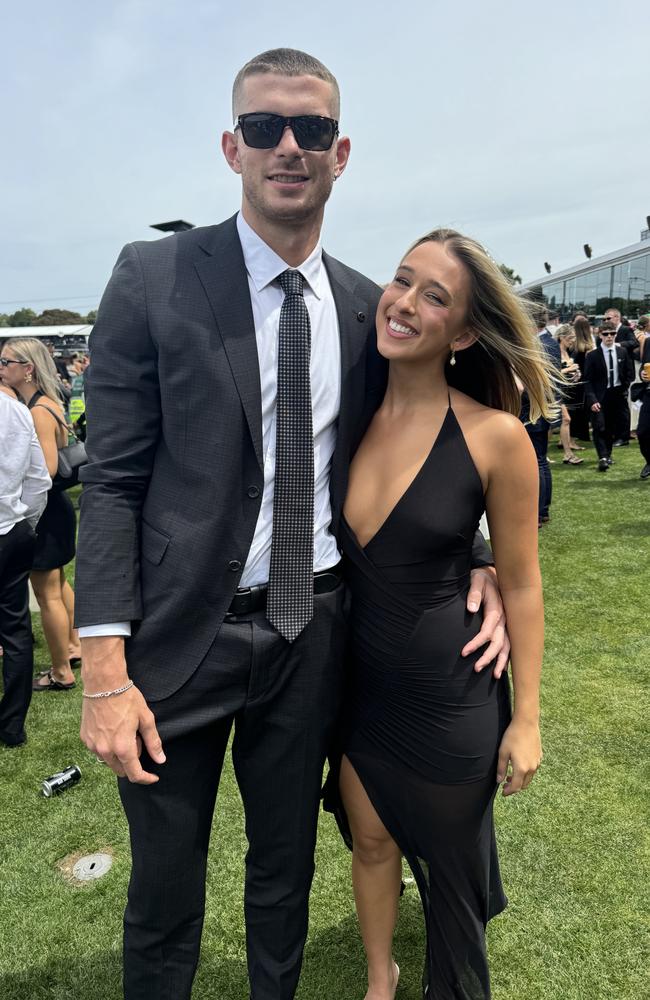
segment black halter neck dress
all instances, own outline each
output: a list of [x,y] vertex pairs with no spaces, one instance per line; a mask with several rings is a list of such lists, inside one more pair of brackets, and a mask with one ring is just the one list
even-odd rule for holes
[[[481,615],[466,612],[473,538],[485,506],[482,484],[450,404],[442,427],[421,469],[372,539],[363,549],[344,520],[341,540],[352,599],[351,683],[344,720],[342,749],[357,772],[379,816],[403,852],[413,872],[421,897],[428,935],[423,994],[429,1000],[483,1000],[491,996],[485,946],[485,926],[506,904],[499,873],[492,814],[498,746],[511,717],[508,678],[495,681],[489,668],[477,674],[473,669],[480,652],[463,659],[459,650],[480,631]],[[339,802],[338,819],[345,825]]]

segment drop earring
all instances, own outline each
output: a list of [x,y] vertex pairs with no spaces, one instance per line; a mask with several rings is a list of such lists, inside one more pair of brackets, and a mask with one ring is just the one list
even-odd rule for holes
[[454,366],[456,363],[455,351],[452,347],[451,352],[450,360],[449,362],[451,366]]
[[31,383],[32,381],[32,375],[31,373],[27,373],[25,376],[24,381],[27,383]]

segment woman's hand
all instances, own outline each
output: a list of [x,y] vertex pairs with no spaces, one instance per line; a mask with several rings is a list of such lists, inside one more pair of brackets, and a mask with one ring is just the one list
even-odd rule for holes
[[503,783],[503,796],[509,796],[527,788],[539,767],[543,756],[538,722],[520,720],[515,716],[504,734],[499,750],[497,770],[497,783]]

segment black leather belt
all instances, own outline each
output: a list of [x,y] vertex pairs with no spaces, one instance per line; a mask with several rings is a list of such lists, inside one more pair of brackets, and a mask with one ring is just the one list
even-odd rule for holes
[[[256,611],[265,610],[267,597],[267,585],[260,585],[251,587],[237,589],[226,615],[238,616],[250,614]],[[314,574],[314,594],[319,595],[334,591],[339,585],[342,578],[341,563],[334,567]]]

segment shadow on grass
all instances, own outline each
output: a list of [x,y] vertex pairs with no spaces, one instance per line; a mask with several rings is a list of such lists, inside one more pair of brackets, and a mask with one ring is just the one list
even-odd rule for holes
[[[638,476],[632,478],[620,479],[609,477],[607,473],[601,474],[601,482],[607,485],[607,489],[622,490],[638,490],[642,483]],[[589,481],[586,480],[577,482],[571,485],[577,490],[592,490],[597,486],[598,480],[593,480]]]
[[[123,1000],[121,951],[92,954],[60,956],[46,964],[34,966],[13,975],[5,974],[0,977],[0,997],[4,1000],[85,1000]],[[217,995],[223,1000],[239,1000],[249,994],[245,961],[203,954],[192,994],[193,1000],[210,1000]]]
[[[44,964],[35,964],[19,973],[0,975],[0,997],[4,1000],[97,1000],[122,1000],[122,959],[120,950],[105,952],[61,955]],[[366,979],[366,968],[356,918],[351,915],[340,922],[310,936],[306,947],[302,973],[297,996],[299,1000],[321,1000],[324,996],[345,998],[363,995]],[[222,1000],[241,1000],[249,994],[245,959],[221,956],[207,945],[205,939],[192,995],[193,1000],[210,1000],[217,996]],[[403,988],[413,979],[414,988],[421,974],[424,943],[421,939],[421,912],[418,901],[402,900],[396,942],[396,953],[407,974],[402,977]]]
[[0,996],[5,1000],[68,1000],[72,998],[100,1000],[121,1000],[123,995],[121,981],[121,954],[117,952],[102,952],[93,954],[60,955],[46,964],[36,964],[18,973],[0,975]]
[[[298,1000],[321,1000],[325,997],[343,999],[364,996],[367,980],[367,971],[356,917],[351,915],[335,925],[315,933],[308,941],[305,951],[303,970],[297,995]],[[401,901],[394,945],[394,955],[401,968],[400,990],[406,998],[421,996],[421,981],[425,951],[424,924],[421,905],[415,886],[410,886]]]

